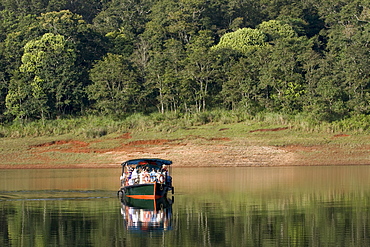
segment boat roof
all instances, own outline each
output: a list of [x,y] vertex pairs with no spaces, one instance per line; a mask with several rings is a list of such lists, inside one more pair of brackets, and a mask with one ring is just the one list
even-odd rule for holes
[[126,161],[122,163],[122,166],[137,165],[154,165],[158,166],[167,165],[171,165],[173,161],[161,159],[155,158],[143,158],[141,159],[134,159]]

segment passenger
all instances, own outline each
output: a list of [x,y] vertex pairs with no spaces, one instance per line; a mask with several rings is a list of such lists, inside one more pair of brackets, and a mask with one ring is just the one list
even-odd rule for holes
[[150,181],[150,176],[147,170],[145,170],[141,173],[143,173],[143,183],[149,183]]
[[132,174],[132,170],[130,167],[125,175],[125,185],[129,185],[129,180],[130,182]]
[[144,180],[145,174],[145,173],[146,172],[142,171],[140,173],[140,182],[138,183],[142,184],[146,182],[144,182],[145,178]]
[[126,181],[126,175],[124,172],[120,177],[121,186],[125,185]]
[[165,180],[164,177],[165,177],[162,173],[158,172],[157,175],[157,181],[162,184],[163,184]]
[[131,176],[132,184],[134,184],[138,182],[137,179],[138,181],[138,175],[136,167],[133,171]]
[[156,180],[156,174],[157,174],[154,169],[154,167],[150,173],[150,182],[155,182]]
[[161,177],[160,179],[162,180],[161,183],[165,183],[168,184],[167,181],[167,180],[169,176],[167,168],[167,166],[163,165],[163,167],[161,173]]

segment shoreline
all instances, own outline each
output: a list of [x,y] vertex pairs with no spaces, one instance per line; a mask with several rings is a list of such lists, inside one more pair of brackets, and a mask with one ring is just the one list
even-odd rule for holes
[[[246,165],[230,166],[226,165],[220,166],[183,166],[173,165],[173,167],[177,169],[188,168],[222,168],[220,167],[229,168],[237,168],[258,167],[262,168],[283,167],[331,167],[354,166],[370,166],[370,164],[318,164],[316,165],[278,165],[280,166],[274,165],[260,165],[262,166],[254,165]],[[6,166],[0,167],[0,171],[3,170],[29,170],[33,169],[37,170],[52,169],[69,169],[73,170],[84,169],[121,169],[121,165],[113,166],[92,166],[88,165],[88,166],[83,165],[79,166],[73,165],[75,166],[22,166],[18,167],[10,166]]]
[[[77,155],[79,154],[97,156],[108,162],[96,161],[79,163],[63,164],[59,161],[54,163],[50,157],[46,160],[45,156],[53,156],[55,149],[44,150],[39,147],[33,147],[30,151],[35,154],[34,159],[37,159],[38,164],[0,164],[0,169],[82,169],[86,168],[93,169],[119,169],[122,162],[130,159],[143,158],[159,158],[173,160],[173,167],[271,167],[304,166],[361,166],[370,165],[370,145],[350,149],[336,145],[319,145],[307,147],[298,145],[281,147],[271,146],[258,146],[230,143],[226,142],[211,145],[207,144],[198,144],[174,145],[170,143],[165,143],[154,145],[132,147],[126,150],[110,150],[98,152],[94,151],[89,152],[70,149],[59,150],[61,153]],[[29,162],[37,162],[34,160]]]
[[[264,168],[281,167],[330,167],[353,166],[370,166],[370,164],[359,164],[312,164],[302,165],[298,164],[280,165],[238,165],[230,166],[232,165],[210,166],[199,166],[177,165],[172,165],[172,167],[181,169],[182,168],[218,168],[222,167],[227,168],[235,168],[258,167]],[[41,169],[39,170],[46,169],[69,169],[73,170],[82,169],[121,169],[121,165],[119,164],[117,165],[106,165],[100,166],[84,165],[62,166],[53,166],[49,165],[37,166],[26,165],[16,166],[0,166],[0,170],[20,170]],[[153,158],[155,157],[150,157]]]
[[261,129],[253,131],[233,131],[232,126],[225,128],[217,126],[205,126],[200,134],[190,130],[186,135],[174,136],[157,133],[146,133],[145,137],[136,132],[132,138],[131,133],[107,136],[99,139],[71,139],[71,136],[2,139],[0,143],[0,169],[45,169],[120,168],[121,163],[127,160],[139,158],[157,158],[173,160],[173,167],[271,167],[296,166],[319,166],[370,165],[370,135],[359,135],[320,133],[312,133],[298,132],[287,128]]

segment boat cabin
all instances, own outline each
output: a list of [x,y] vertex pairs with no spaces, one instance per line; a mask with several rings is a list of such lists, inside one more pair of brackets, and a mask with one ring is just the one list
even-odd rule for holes
[[160,159],[135,159],[133,160],[129,160],[123,163],[122,164],[122,173],[120,178],[121,182],[121,187],[139,184],[157,183],[172,186],[172,178],[170,175],[170,166],[172,163],[172,161]]

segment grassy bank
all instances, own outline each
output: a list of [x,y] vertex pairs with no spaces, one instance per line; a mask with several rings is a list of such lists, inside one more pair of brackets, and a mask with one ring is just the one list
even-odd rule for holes
[[[370,139],[369,126],[370,120],[368,115],[331,123],[315,122],[301,116],[288,116],[280,114],[263,114],[253,117],[236,113],[214,111],[189,115],[180,115],[173,113],[165,115],[157,114],[146,116],[138,114],[130,116],[124,119],[117,119],[106,117],[84,117],[80,118],[28,123],[17,123],[1,127],[0,149],[1,167],[5,168],[22,167],[62,167],[85,166],[94,167],[114,165],[123,159],[144,156],[172,157],[181,161],[192,155],[201,159],[204,153],[209,153],[208,159],[218,156],[218,160],[212,160],[216,164],[222,164],[222,159],[235,159],[239,155],[243,163],[249,156],[245,152],[245,147],[273,147],[297,154],[303,159],[319,159],[316,164],[324,164],[329,162],[322,159],[334,160],[339,154],[343,158],[348,157],[349,161],[358,164],[362,164],[370,158],[368,154]],[[264,153],[263,149],[251,150],[247,152],[256,152],[254,159],[258,162],[258,153]],[[297,147],[317,147],[314,149],[291,149]],[[261,159],[275,158],[274,153]]]
[[338,121],[330,122],[319,121],[305,115],[290,115],[275,113],[262,113],[252,116],[244,112],[216,110],[213,111],[183,114],[171,112],[164,114],[156,113],[148,115],[136,114],[121,118],[105,116],[106,117],[94,116],[78,117],[69,119],[43,120],[29,122],[21,121],[16,121],[11,124],[0,125],[0,137],[9,137],[13,138],[26,137],[55,136],[69,134],[83,138],[98,138],[112,133],[139,132],[153,131],[161,133],[169,133],[176,132],[182,129],[186,129],[209,124],[212,125],[233,124],[242,123],[247,126],[273,128],[275,126],[287,126],[292,129],[299,131],[313,133],[327,133],[350,132],[360,134],[370,134],[370,115],[361,115]]

